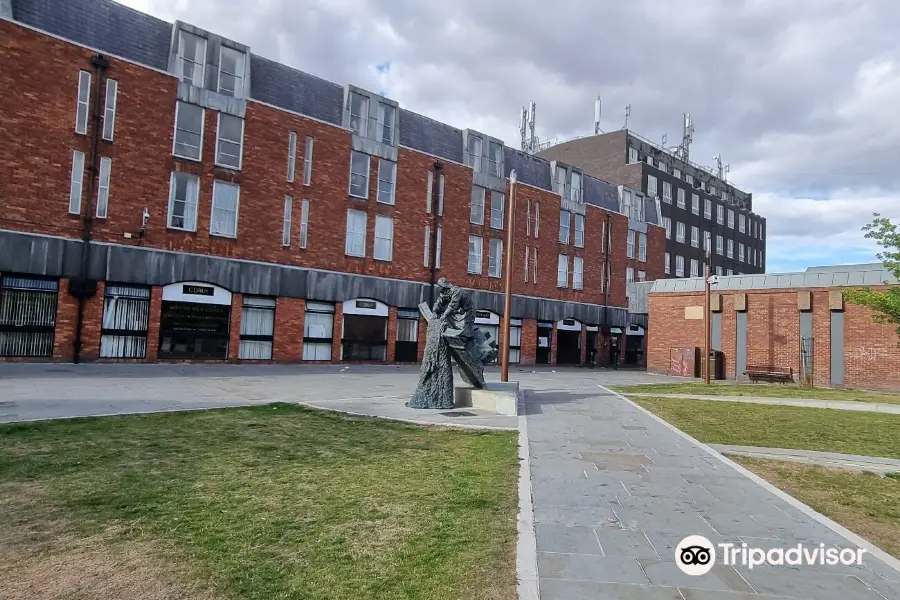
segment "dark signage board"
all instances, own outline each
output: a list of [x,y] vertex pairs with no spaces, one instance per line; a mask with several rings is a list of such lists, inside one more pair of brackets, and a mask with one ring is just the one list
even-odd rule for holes
[[490,319],[492,314],[488,311],[482,310],[476,310],[475,314],[476,318]]
[[174,302],[163,302],[161,318],[161,332],[191,332],[199,334],[227,335],[229,330],[230,314],[230,307],[217,305]]
[[214,296],[214,288],[207,286],[202,286],[185,284],[183,287],[183,294],[187,295]]
[[375,301],[367,300],[356,300],[356,308],[363,309],[367,309],[374,310],[378,307]]
[[575,324],[575,319],[570,319],[572,318],[568,319],[564,319],[563,321],[563,325],[568,326],[574,326]]

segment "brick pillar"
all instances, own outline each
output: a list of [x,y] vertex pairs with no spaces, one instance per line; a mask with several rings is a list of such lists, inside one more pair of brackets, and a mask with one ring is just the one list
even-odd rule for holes
[[418,321],[418,331],[417,360],[420,364],[423,361],[427,334],[427,322],[421,315]]
[[232,299],[229,332],[228,362],[233,363],[237,362],[240,340],[240,331],[242,311],[242,294],[232,293]]
[[557,366],[558,344],[558,340],[557,321],[553,322],[551,341],[551,355],[550,366]]
[[340,362],[342,350],[343,310],[343,305],[340,301],[335,304],[335,309],[333,325],[333,332],[332,337],[333,341],[332,348],[332,362]]
[[160,340],[160,324],[162,304],[162,287],[155,286],[151,288],[151,294],[149,310],[149,317],[147,339],[147,362],[156,362],[158,359],[158,355]]
[[536,361],[537,339],[537,320],[533,319],[523,319],[521,338],[520,365],[534,365]]
[[59,283],[58,299],[54,340],[53,360],[63,362],[72,362],[74,354],[74,340],[77,318],[77,300],[68,293],[69,279],[61,278]]
[[103,311],[105,291],[105,282],[98,282],[97,293],[94,297],[86,300],[84,313],[82,335],[82,358],[83,362],[96,361],[99,357]]
[[274,337],[273,346],[273,360],[278,363],[290,363],[302,361],[303,345],[305,313],[305,299],[281,297],[276,300]]
[[582,365],[586,364],[587,358],[587,334],[586,325],[582,323],[581,327],[580,340],[580,364]]
[[395,356],[398,322],[398,315],[396,307],[391,306],[389,309],[388,323],[386,345],[386,362],[390,363],[395,362]]

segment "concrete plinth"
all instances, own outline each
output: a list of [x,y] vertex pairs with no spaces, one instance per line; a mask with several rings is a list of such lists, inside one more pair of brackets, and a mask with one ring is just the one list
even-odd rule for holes
[[457,383],[454,388],[455,406],[476,408],[502,415],[514,416],[518,414],[519,382],[488,382],[486,389],[478,389],[464,383]]

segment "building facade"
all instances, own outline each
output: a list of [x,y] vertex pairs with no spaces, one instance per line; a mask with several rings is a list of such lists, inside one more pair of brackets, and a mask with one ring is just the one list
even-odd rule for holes
[[434,281],[441,277],[472,290],[479,326],[499,337],[507,220],[515,172],[511,362],[578,365],[595,349],[602,365],[628,326],[625,279],[662,277],[665,239],[658,200],[589,175],[577,167],[524,154],[481,132],[459,129],[401,108],[397,102],[352,85],[338,85],[253,54],[248,46],[183,22],[169,23],[106,0],[75,0],[63,3],[15,0],[0,3],[0,88],[17,91],[0,101],[0,157],[8,169],[0,184],[0,360],[214,360],[415,362],[422,357],[425,327],[416,306],[432,299]]
[[765,273],[765,219],[753,212],[752,195],[737,188],[723,177],[670,152],[628,130],[623,130],[581,138],[553,146],[538,154],[548,159],[565,161],[582,168],[586,173],[639,190],[647,196],[659,199],[666,235],[665,274],[668,278],[702,276],[704,271],[706,243],[710,244],[712,273],[720,275]]
[[[874,323],[871,310],[844,301],[842,290],[848,286],[880,288],[886,283],[896,285],[897,281],[879,264],[814,268],[798,273],[721,277],[711,290],[711,348],[723,352],[725,378],[744,379],[747,366],[772,366],[792,369],[795,382],[809,381],[818,386],[900,390],[900,341],[893,325]],[[680,280],[661,280],[654,282],[648,296],[650,328],[648,342],[648,370],[661,373],[680,369],[684,348],[698,358],[704,345],[704,294],[702,278]],[[700,375],[695,369],[686,375]]]

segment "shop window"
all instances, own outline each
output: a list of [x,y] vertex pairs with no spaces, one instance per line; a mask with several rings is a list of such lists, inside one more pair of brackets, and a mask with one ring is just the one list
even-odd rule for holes
[[242,309],[240,339],[238,358],[248,360],[271,360],[273,356],[274,326],[274,321],[276,301],[274,298],[244,296]]
[[397,332],[395,350],[395,361],[400,362],[417,362],[418,358],[418,339],[419,311],[416,309],[398,309]]
[[226,360],[228,353],[231,306],[231,293],[219,287],[198,282],[187,282],[168,285],[163,290],[162,311],[160,322],[160,336],[159,357],[165,359]]
[[521,341],[522,327],[523,323],[522,319],[512,318],[510,320],[510,337],[509,360],[510,364],[517,364],[521,362]]
[[367,299],[357,299],[344,302],[343,308],[342,355],[341,360],[346,361],[386,361],[388,318],[388,307],[384,304],[375,300]]
[[105,287],[104,307],[101,328],[100,358],[120,358],[139,359],[146,358],[150,300],[151,289],[145,286],[126,285],[107,283]]
[[333,304],[307,301],[304,322],[304,336],[303,361],[330,361],[332,356],[333,330],[333,324],[335,308]]
[[58,298],[58,280],[24,276],[4,275],[0,281],[0,357],[52,357]]
[[[497,344],[499,349],[500,343],[499,331],[500,323],[500,315],[486,310],[476,310],[475,317],[475,326],[481,330],[489,340]],[[490,364],[497,364],[498,360],[497,358]]]

